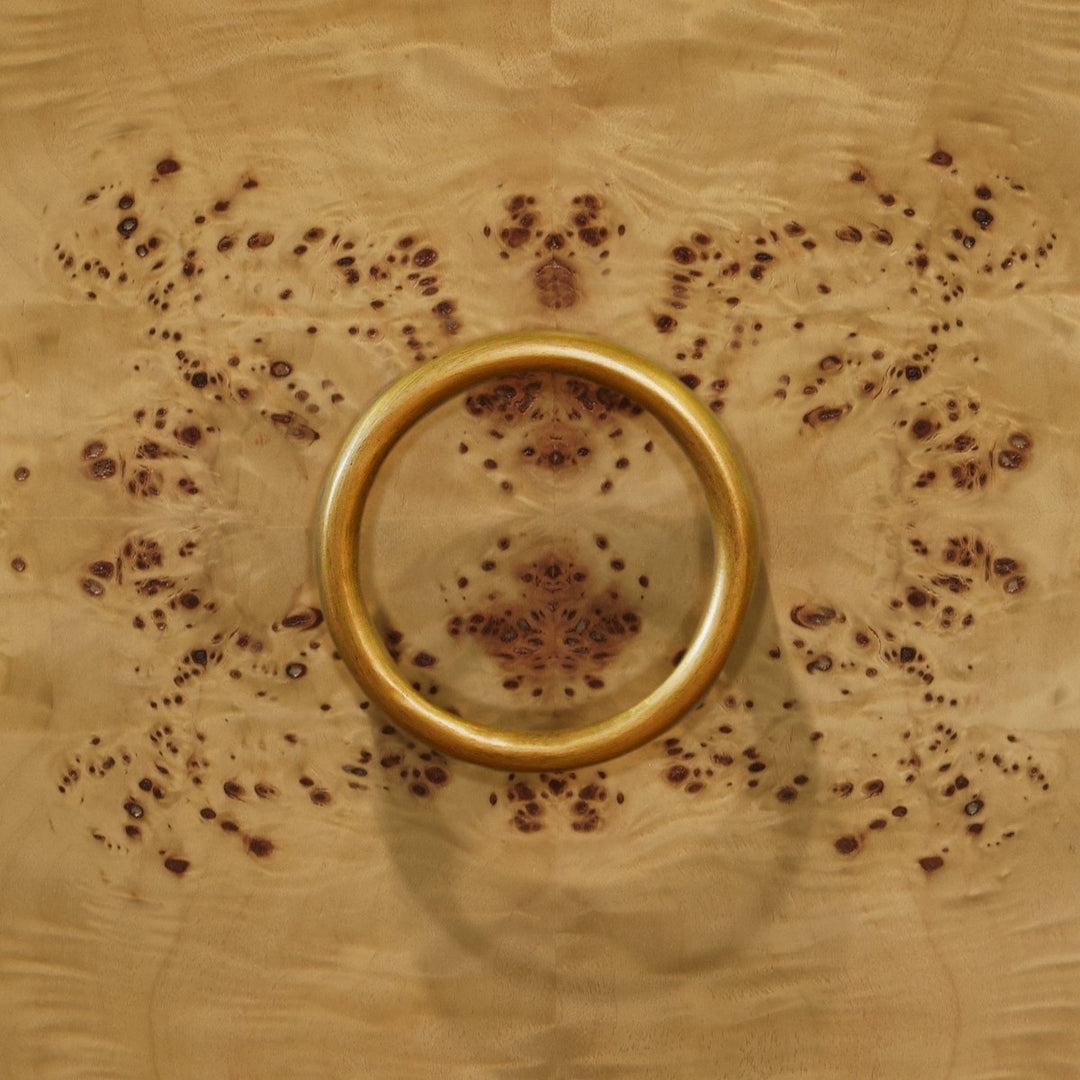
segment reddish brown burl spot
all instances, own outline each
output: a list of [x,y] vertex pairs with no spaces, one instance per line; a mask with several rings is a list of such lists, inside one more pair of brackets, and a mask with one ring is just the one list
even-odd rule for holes
[[814,429],[833,423],[843,418],[852,409],[848,403],[843,405],[822,405],[806,413],[803,417],[803,422]]
[[558,687],[570,698],[575,691],[566,683],[577,680],[594,690],[604,687],[597,673],[613,661],[642,627],[640,615],[612,597],[612,589],[592,585],[590,575],[570,555],[552,552],[516,568],[520,597],[485,609],[451,617],[446,624],[450,637],[472,636],[480,648],[498,662],[503,671],[499,681],[505,690],[516,691],[525,683],[532,683],[534,697]]
[[116,475],[118,468],[116,461],[109,457],[101,457],[94,461],[90,467],[90,474],[94,479],[103,480],[108,479]]
[[189,860],[173,856],[169,856],[164,861],[164,865],[167,870],[177,875],[183,875],[188,869],[190,865]]
[[844,835],[835,840],[834,847],[840,854],[847,855],[853,854],[858,850],[860,845],[858,839],[852,835]]
[[827,626],[837,619],[837,614],[836,610],[826,605],[799,605],[791,610],[790,617],[793,623],[806,629],[815,629]]
[[524,833],[534,833],[539,831],[543,827],[541,821],[534,817],[531,817],[526,811],[520,810],[515,814],[513,821],[514,826],[520,831]]
[[668,782],[676,786],[680,785],[686,781],[690,774],[688,768],[682,765],[672,765],[664,774]]
[[159,176],[165,176],[173,174],[179,171],[181,167],[179,162],[172,158],[165,158],[157,163],[156,167],[156,171]]
[[924,871],[931,874],[944,866],[944,859],[938,855],[919,858],[919,864]]
[[300,611],[294,612],[283,618],[281,624],[284,628],[305,631],[309,631],[321,625],[323,618],[322,610],[314,606]]
[[568,309],[578,302],[579,294],[575,272],[564,262],[556,258],[550,258],[535,271],[534,280],[538,300],[543,307],[553,310]]
[[999,451],[996,458],[998,466],[1003,469],[1012,470],[1023,468],[1027,463],[1027,452],[1031,449],[1032,443],[1031,437],[1024,433],[1018,432],[1009,435],[1006,447]]
[[531,236],[531,230],[522,226],[506,226],[500,232],[500,238],[506,246],[512,249],[518,248],[527,243]]
[[274,850],[274,844],[268,839],[261,837],[250,837],[246,843],[247,850],[253,855],[260,857],[265,857],[271,854]]
[[947,167],[952,165],[953,161],[953,156],[948,152],[942,149],[937,149],[932,153],[928,159],[929,162],[940,167]]

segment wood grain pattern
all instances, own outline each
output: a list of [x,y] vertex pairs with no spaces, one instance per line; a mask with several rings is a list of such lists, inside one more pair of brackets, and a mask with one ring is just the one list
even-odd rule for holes
[[[1077,763],[1076,224],[1079,14],[1064,4],[208,4],[7,3],[0,18],[0,408],[0,1077],[406,1077],[1073,1078],[1080,1058]],[[315,589],[309,532],[322,477],[359,410],[398,374],[474,336],[543,327],[599,333],[676,372],[716,412],[746,461],[763,519],[763,578],[732,661],[701,707],[657,743],[599,769],[514,777],[445,760],[392,729],[334,659]],[[594,717],[626,704],[670,669],[693,626],[710,550],[692,472],[649,417],[592,385],[523,376],[450,402],[403,441],[381,476],[364,560],[388,639],[423,692],[470,715],[531,726]]]

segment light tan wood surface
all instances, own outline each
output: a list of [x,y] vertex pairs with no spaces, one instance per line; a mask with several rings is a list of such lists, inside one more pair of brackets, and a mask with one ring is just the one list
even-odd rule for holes
[[[1080,12],[1068,4],[8,3],[0,15],[0,408],[0,1076],[22,1079],[402,1077],[1071,1078],[1080,1073],[1078,710],[1077,219]],[[391,727],[334,658],[315,587],[311,529],[321,481],[357,414],[393,378],[460,342],[530,328],[603,334],[681,375],[714,410],[744,459],[762,516],[762,576],[732,660],[701,706],[654,745],[570,776],[514,776],[442,759]],[[380,475],[361,556],[377,619],[423,693],[474,718],[526,727],[583,722],[627,706],[663,678],[693,629],[710,572],[707,522],[692,471],[652,418],[586,384],[524,377],[446,405],[407,436]]]

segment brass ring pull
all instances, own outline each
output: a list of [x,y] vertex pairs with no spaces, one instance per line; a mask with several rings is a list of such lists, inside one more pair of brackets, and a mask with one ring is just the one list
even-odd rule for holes
[[[757,564],[757,524],[749,488],[732,448],[710,411],[677,378],[627,350],[598,339],[563,333],[524,333],[489,338],[449,352],[399,379],[375,400],[353,428],[325,483],[318,515],[316,539],[319,582],[326,621],[343,660],[371,698],[390,718],[445,753],[489,766],[522,771],[566,769],[603,761],[633,749],[659,734],[700,700],[723,666],[748,603]],[[365,607],[359,572],[360,523],[377,471],[405,430],[429,411],[472,385],[526,371],[555,371],[592,380],[623,393],[657,417],[689,457],[704,488],[714,537],[716,567],[706,607],[691,644],[668,678],[641,701],[621,713],[585,726],[540,732],[524,732],[478,725],[442,710],[416,693],[397,669]]]

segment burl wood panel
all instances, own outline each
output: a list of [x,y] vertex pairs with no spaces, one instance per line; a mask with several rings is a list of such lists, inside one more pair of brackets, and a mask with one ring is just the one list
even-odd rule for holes
[[[0,1075],[18,1080],[154,1078],[1074,1078],[1080,1071],[1078,696],[1077,222],[1080,13],[1071,3],[73,3],[8,1],[0,17],[0,882]],[[763,574],[734,657],[703,704],[654,746],[578,774],[508,776],[442,758],[377,715],[334,657],[314,583],[309,532],[321,480],[351,422],[388,381],[459,342],[530,327],[603,334],[670,368],[712,407],[743,455],[763,517]],[[415,428],[388,463],[366,523],[364,566],[389,643],[422,694],[498,724],[567,724],[613,711],[665,677],[692,632],[711,554],[694,475],[649,415],[597,386],[526,373],[452,402]]]

